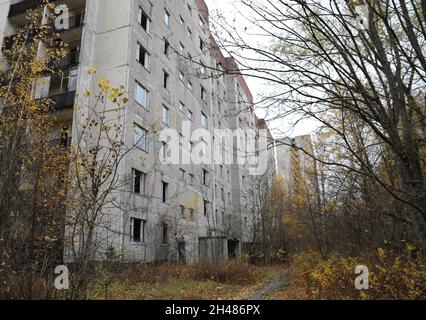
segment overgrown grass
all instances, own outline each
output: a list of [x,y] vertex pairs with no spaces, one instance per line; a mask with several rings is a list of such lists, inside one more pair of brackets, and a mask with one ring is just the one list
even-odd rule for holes
[[278,272],[282,267],[265,266],[261,267],[254,267],[242,262],[234,261],[224,261],[214,266],[201,262],[193,265],[167,264],[152,265],[146,264],[140,264],[124,267],[118,273],[116,269],[113,275],[107,276],[108,281],[104,280],[105,276],[99,276],[93,285],[88,299],[108,299],[143,300],[147,299],[172,300],[190,300],[199,299],[203,300],[244,299],[250,298],[255,290],[263,285],[267,278]]
[[[398,299],[426,299],[426,263],[423,255],[412,247],[407,245],[406,251],[397,252],[380,248],[375,253],[367,253],[359,257],[344,257],[338,254],[332,255],[324,261],[317,252],[304,252],[294,257],[291,263],[292,274],[290,286],[274,294],[269,298],[278,299],[330,299],[334,300],[383,299],[387,300]],[[355,268],[359,265],[365,265],[369,270],[369,290],[356,290],[355,285]]]

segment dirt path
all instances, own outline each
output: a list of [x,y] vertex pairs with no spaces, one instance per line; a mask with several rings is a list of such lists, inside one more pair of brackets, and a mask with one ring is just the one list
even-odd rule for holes
[[285,272],[277,275],[270,279],[268,283],[265,287],[259,289],[254,293],[253,297],[248,300],[265,300],[265,296],[278,290],[288,285],[290,279],[290,275],[289,270]]

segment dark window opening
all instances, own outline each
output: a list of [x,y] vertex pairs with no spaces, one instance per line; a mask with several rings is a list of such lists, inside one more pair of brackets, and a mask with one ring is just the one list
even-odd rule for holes
[[166,203],[168,195],[168,183],[164,182],[162,184],[162,202],[165,203]]
[[131,218],[131,241],[134,243],[143,243],[145,240],[145,221],[140,219],[135,218]]
[[167,89],[168,89],[169,85],[169,77],[170,77],[168,73],[164,70],[163,71],[163,87]]
[[162,235],[162,242],[163,244],[167,244],[168,242],[168,226],[165,224],[163,224]]
[[150,29],[150,19],[149,17],[144,10],[140,8],[139,15],[139,22],[143,29],[148,33],[149,33]]

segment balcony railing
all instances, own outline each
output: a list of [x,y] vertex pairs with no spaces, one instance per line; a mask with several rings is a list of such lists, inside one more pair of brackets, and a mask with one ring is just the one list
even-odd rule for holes
[[63,110],[73,108],[75,101],[75,91],[71,91],[48,97],[55,103],[55,110],[60,111],[58,110]]
[[70,148],[72,140],[72,137],[60,137],[62,138],[55,139],[50,141],[51,145],[56,147],[57,146],[61,147],[65,149],[66,149]]
[[[11,49],[13,45],[17,39],[18,35],[16,34],[14,35],[8,36],[4,38],[4,43],[2,49],[2,50],[6,50]],[[27,43],[29,43],[33,41],[35,36],[40,32],[40,29],[38,28],[32,28],[26,35],[26,39],[22,39],[21,41],[23,41]]]
[[68,55],[60,60],[57,64],[52,66],[52,67],[60,69],[62,69],[74,66],[79,63],[79,51],[74,50],[76,51],[71,51]]
[[10,8],[9,15],[7,16],[11,17],[24,13],[28,10],[37,8],[38,7],[43,5],[44,1],[42,0],[27,0],[11,5]]

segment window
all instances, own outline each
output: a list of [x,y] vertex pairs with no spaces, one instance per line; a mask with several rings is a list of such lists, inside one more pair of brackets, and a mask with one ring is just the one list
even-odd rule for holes
[[136,102],[145,108],[148,108],[149,98],[149,93],[142,85],[137,82],[136,83],[135,98]]
[[209,205],[208,201],[204,200],[203,203],[203,210],[204,216],[207,216],[208,212],[208,205]]
[[201,37],[199,39],[200,43],[200,50],[203,51],[204,51],[204,41]]
[[165,89],[169,89],[169,79],[170,77],[168,73],[164,70],[163,71],[163,86]]
[[192,39],[192,32],[190,28],[188,26],[187,30],[187,34],[190,39]]
[[142,172],[135,169],[132,170],[133,180],[133,192],[137,194],[145,195],[146,193],[146,174],[142,173]]
[[200,96],[203,101],[206,101],[207,97],[206,91],[204,87],[201,84],[200,89]]
[[225,192],[223,188],[221,188],[221,199],[224,203],[225,201]]
[[185,113],[186,108],[185,104],[180,101],[179,104],[179,110],[184,113]]
[[169,149],[168,151],[168,146],[166,142],[162,142],[162,149],[163,151],[162,156],[164,161],[166,161],[168,157],[170,154]]
[[170,42],[166,39],[164,39],[164,53],[168,58],[170,54],[170,47],[171,49]]
[[201,29],[203,29],[204,32],[205,24],[205,23],[202,17],[200,15],[199,17],[199,25]]
[[192,111],[188,109],[188,117],[191,122],[195,121],[194,120],[194,115]]
[[146,13],[142,8],[139,8],[139,17],[138,19],[139,23],[146,32],[149,33],[150,31],[150,24],[151,22],[149,17]]
[[144,220],[139,219],[135,218],[131,218],[130,224],[130,228],[131,242],[134,243],[144,243],[145,241],[145,231],[146,221]]
[[184,82],[185,78],[185,76],[183,72],[181,71],[179,71],[179,80],[182,82]]
[[195,180],[195,176],[193,174],[189,174],[189,181],[191,185],[194,185]]
[[232,204],[232,200],[231,193],[228,193],[228,200],[229,204]]
[[182,16],[179,16],[180,24],[183,25],[185,24],[185,21]]
[[147,130],[140,126],[136,124],[134,124],[135,131],[134,140],[134,145],[142,150],[146,152],[149,152],[149,142],[148,137],[149,135]]
[[162,184],[162,202],[165,203],[167,202],[168,194],[168,188],[169,184],[163,181]]
[[137,61],[143,65],[145,69],[149,70],[150,62],[150,56],[146,49],[139,43],[137,45]]
[[181,54],[184,54],[185,50],[185,47],[182,43],[181,41],[179,44],[179,49]]
[[168,26],[170,27],[171,21],[171,16],[167,10],[165,9],[164,19],[164,23]]
[[220,176],[223,177],[223,173],[224,169],[223,165],[220,165]]
[[242,176],[242,183],[244,186],[245,182],[245,176]]
[[207,170],[203,169],[203,185],[208,186],[210,178],[209,177],[209,172]]
[[163,123],[168,126],[170,121],[170,115],[169,108],[168,108],[164,105],[163,104],[163,108],[162,119]]
[[188,90],[192,92],[193,90],[193,85],[191,81],[188,81],[187,88],[190,89]]
[[168,244],[168,228],[167,224],[163,224],[162,229],[162,243],[164,244]]
[[185,170],[181,169],[180,169],[179,173],[179,177],[180,181],[185,181],[185,174],[186,174]]
[[185,216],[185,210],[186,212],[185,206],[180,206],[180,214],[183,219]]
[[192,8],[188,2],[187,6],[189,14],[192,15]]
[[201,123],[202,127],[207,129],[208,127],[208,120],[207,116],[203,113],[202,112],[201,119]]
[[225,222],[225,212],[222,212],[222,224],[226,223]]

